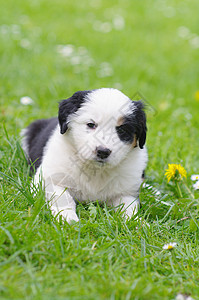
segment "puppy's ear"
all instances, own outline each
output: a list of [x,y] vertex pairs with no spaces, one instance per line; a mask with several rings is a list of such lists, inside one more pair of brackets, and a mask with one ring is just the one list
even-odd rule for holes
[[146,138],[147,127],[146,124],[146,116],[144,110],[144,105],[142,101],[133,101],[134,104],[136,108],[133,114],[135,116],[136,122],[136,136],[138,140],[140,149],[141,148],[142,150],[144,145],[145,144]]
[[67,131],[69,122],[69,115],[70,115],[76,112],[86,100],[86,97],[90,91],[79,91],[75,93],[70,98],[63,100],[59,103],[59,111],[58,118],[60,126],[60,130],[61,134],[63,134]]

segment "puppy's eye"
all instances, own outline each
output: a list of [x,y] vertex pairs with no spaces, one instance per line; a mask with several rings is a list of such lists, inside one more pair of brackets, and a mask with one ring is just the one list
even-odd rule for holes
[[88,123],[87,122],[87,127],[89,127],[91,129],[96,129],[97,125],[94,123],[90,123],[92,122]]

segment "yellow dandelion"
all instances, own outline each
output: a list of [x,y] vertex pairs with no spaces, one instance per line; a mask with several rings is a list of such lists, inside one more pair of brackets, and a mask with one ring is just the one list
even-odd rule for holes
[[184,176],[185,178],[187,177],[187,173],[185,169],[179,164],[168,164],[168,169],[166,169],[165,175],[167,178],[168,182],[172,179],[178,180],[182,180]]
[[195,100],[198,101],[199,101],[199,90],[196,91],[194,97],[195,95]]

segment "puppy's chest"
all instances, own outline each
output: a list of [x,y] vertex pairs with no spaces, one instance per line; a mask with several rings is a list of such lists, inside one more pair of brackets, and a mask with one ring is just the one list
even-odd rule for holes
[[127,187],[127,186],[123,180],[124,179],[111,175],[113,176],[96,176],[92,175],[88,176],[85,176],[85,174],[81,174],[76,180],[76,184],[72,187],[68,187],[68,190],[72,197],[78,200],[79,201],[106,201],[126,192],[126,190],[130,190],[130,187]]

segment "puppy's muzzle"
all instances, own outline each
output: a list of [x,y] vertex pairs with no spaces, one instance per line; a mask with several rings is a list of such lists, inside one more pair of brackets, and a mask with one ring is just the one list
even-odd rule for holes
[[100,146],[99,145],[96,149],[96,152],[97,158],[101,159],[105,159],[108,158],[112,151],[110,149]]

